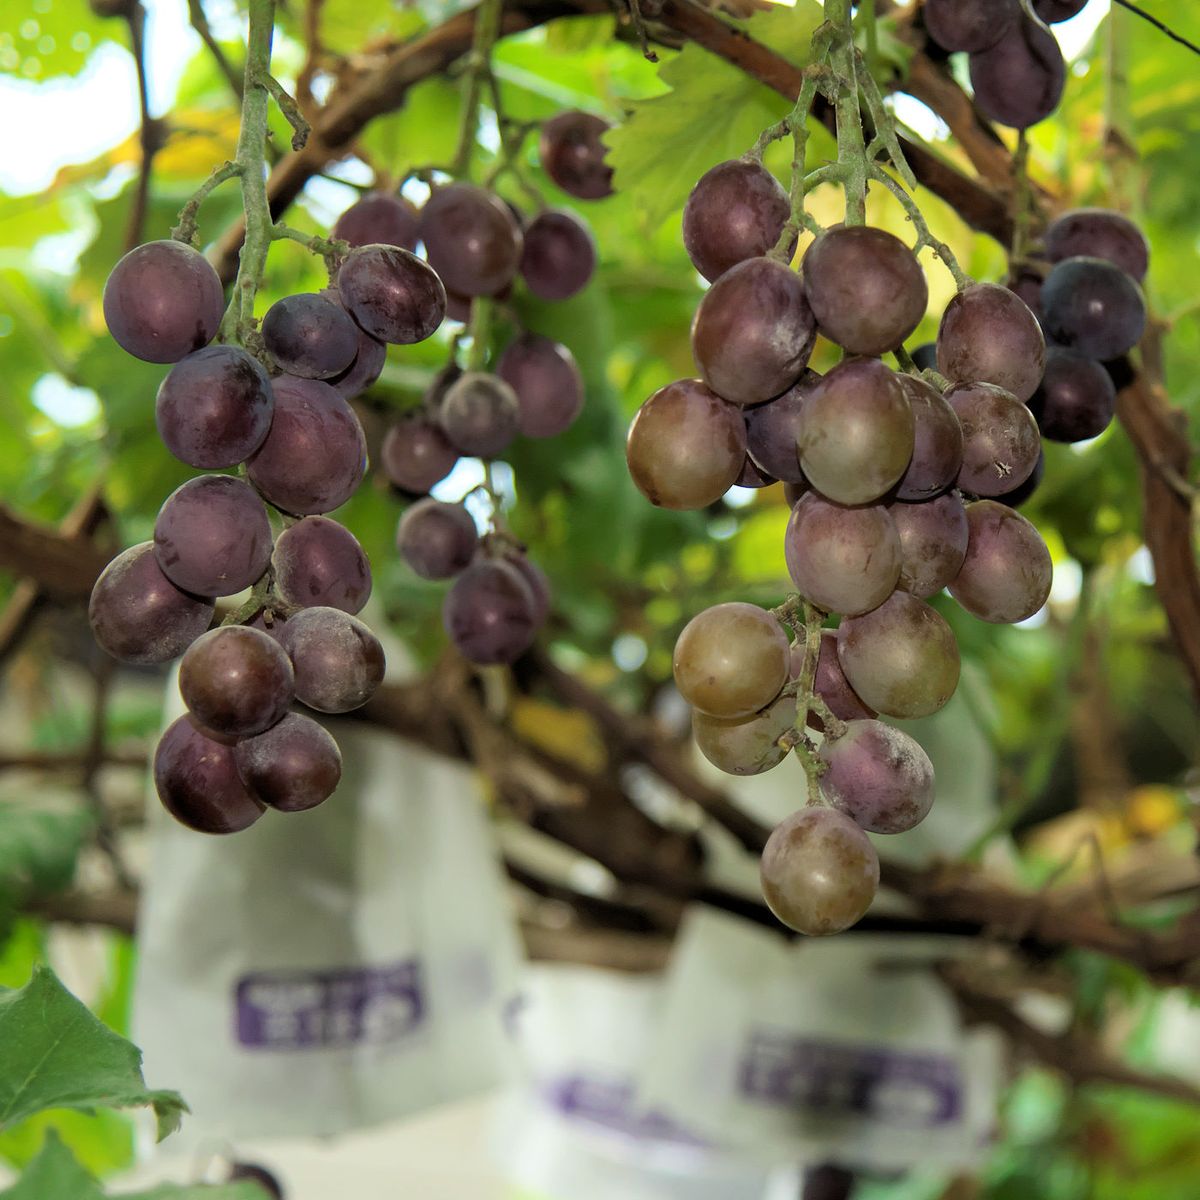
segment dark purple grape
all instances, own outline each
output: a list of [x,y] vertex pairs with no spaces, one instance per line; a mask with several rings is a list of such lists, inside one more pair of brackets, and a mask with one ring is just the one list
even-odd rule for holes
[[446,312],[447,318],[466,325],[470,321],[471,311],[471,298],[460,296],[452,292],[447,292],[447,307]]
[[533,598],[533,612],[535,625],[540,628],[545,622],[550,612],[552,596],[550,582],[544,571],[523,553],[509,553],[505,560],[519,572],[529,587]]
[[926,28],[932,40],[947,51],[978,52],[989,48],[1014,27],[1020,11],[1019,0],[926,0],[922,12]]
[[[740,262],[768,254],[776,245],[790,216],[790,201],[787,193],[773,175],[760,163],[747,157],[719,163],[704,174],[694,186],[684,207],[682,229],[684,246],[696,270],[711,282]],[[788,257],[794,254],[797,239],[793,237]]]
[[912,360],[918,370],[937,369],[937,354],[936,343],[923,343],[915,348],[911,353]]
[[990,383],[1012,392],[1022,403],[1030,398],[1040,382],[1045,363],[1045,341],[1037,320],[1023,301],[1002,285],[982,283],[972,285],[956,295],[946,309],[939,328],[937,344],[938,370],[952,383]]
[[238,346],[217,345],[203,348],[185,357],[171,369],[158,389],[155,414],[158,432],[168,450],[187,465],[203,469],[228,469],[247,459],[261,444],[270,428],[273,411],[273,398],[269,377],[257,361]]
[[181,823],[198,832],[214,834],[236,833],[252,825],[266,809],[247,791],[236,769],[233,747],[206,735],[191,715],[184,715],[172,723],[163,734],[155,751],[153,773],[157,793],[166,810]]
[[1044,281],[1044,273],[1040,268],[1025,265],[1013,268],[1004,285],[1022,300],[1040,322],[1042,314],[1041,292]]
[[521,262],[523,249],[522,231],[508,207],[492,193],[468,184],[456,183],[435,190],[422,211],[420,229],[429,262],[449,291],[463,297],[495,296],[511,282]]
[[240,479],[222,475],[206,475],[188,481],[166,498],[154,526],[155,555],[164,574],[180,589],[202,596],[224,596],[234,594],[256,582],[268,568],[272,546],[272,535],[266,508],[253,489]]
[[330,512],[348,500],[360,484],[366,468],[366,439],[355,413],[333,387],[321,381],[282,375],[273,380],[275,411],[271,429],[262,446],[247,463],[248,478],[271,503],[285,512],[300,516]]
[[899,834],[917,826],[926,816],[934,800],[934,769],[927,754],[912,737],[878,720],[852,720],[837,739],[826,738],[818,753],[826,768],[820,779],[820,791],[829,804],[851,818],[862,830],[879,834]]
[[837,226],[821,234],[809,247],[801,264],[806,295],[820,332],[852,354],[873,356],[896,349],[916,328],[925,314],[929,294],[923,270],[911,249],[891,233],[869,226]]
[[506,347],[496,365],[496,375],[511,387],[518,400],[521,435],[541,438],[557,436],[569,428],[579,414],[584,401],[583,381],[570,349],[539,334],[523,333]]
[[201,253],[177,240],[162,240],[141,245],[128,252],[114,267],[106,282],[103,295],[103,311],[110,334],[126,352],[147,362],[172,363],[207,345],[218,332],[225,306],[220,278]]
[[1141,290],[1136,281],[1122,269],[1102,259],[1078,257],[1064,260],[1056,265],[1046,279],[1042,295],[1046,333],[1052,340],[1091,358],[1109,361],[1125,354],[1139,342],[1145,328],[1146,312]]
[[805,1170],[801,1200],[851,1200],[855,1191],[855,1174],[851,1171],[832,1163],[825,1163]]
[[1131,386],[1137,377],[1137,373],[1131,361],[1126,354],[1102,364],[1115,389],[1119,393]]
[[265,347],[281,372],[306,378],[327,379],[348,370],[357,355],[360,331],[342,307],[315,293],[302,293],[282,298],[269,308],[262,322],[262,334]]
[[463,657],[479,665],[512,663],[531,646],[537,629],[535,601],[532,591],[519,569],[508,562],[497,559],[481,559],[472,564],[457,579],[447,595],[443,609],[443,619],[446,632]]
[[180,662],[179,690],[190,711],[204,728],[218,735],[242,737],[260,733],[277,723],[286,713],[294,697],[293,667],[277,640],[261,630],[231,624],[209,631],[191,645]]
[[995,498],[997,502],[1014,509],[1025,503],[1035,492],[1044,478],[1045,466],[1044,451],[1039,453],[1038,460],[1032,473],[1021,485]]
[[445,579],[456,575],[469,565],[478,547],[478,533],[473,519],[462,505],[430,499],[418,501],[401,516],[395,543],[402,558],[416,574],[427,579]]
[[235,764],[242,781],[253,796],[265,805],[284,812],[300,812],[316,807],[332,795],[341,778],[341,755],[335,740],[327,730],[310,718],[300,714],[290,713],[267,731],[239,742],[234,749]]
[[761,469],[775,478],[792,484],[807,483],[799,462],[799,442],[802,413],[808,398],[822,377],[815,372],[807,368],[797,382],[783,394],[770,401],[742,409],[746,427],[747,452]]
[[1045,603],[1051,587],[1053,570],[1049,551],[1035,527],[1021,515],[994,500],[979,500],[967,506],[969,537],[967,556],[957,578],[949,587],[950,593],[967,612],[980,619],[992,623],[1017,623],[1034,615]]
[[850,614],[866,612],[882,603],[895,588],[901,568],[901,547],[893,519],[884,505],[846,507],[829,502],[812,491],[800,498],[792,509],[785,536],[785,557],[791,579],[802,596],[823,611]]
[[914,448],[911,460],[897,488],[898,499],[910,501],[927,500],[946,490],[954,481],[961,467],[963,450],[963,436],[961,424],[953,409],[937,389],[917,377],[903,374],[897,376],[907,396],[914,419]]
[[337,287],[345,309],[361,329],[382,342],[405,345],[424,341],[439,327],[446,314],[446,292],[439,277],[429,265],[408,251],[393,246],[367,245],[351,251],[340,267],[337,278]]
[[147,664],[165,662],[178,656],[208,628],[214,613],[212,600],[188,594],[175,586],[163,573],[155,556],[153,543],[148,541],[127,549],[110,562],[94,585],[89,602],[89,619],[96,641],[107,653],[124,662]]
[[963,430],[963,459],[957,478],[959,488],[979,496],[993,497],[1018,486],[1032,473],[1041,450],[1041,441],[1037,423],[1030,409],[1003,388],[984,383],[954,385],[946,392],[946,398],[958,417]]
[[[813,693],[823,701],[837,719],[847,721],[873,718],[878,714],[862,702],[846,679],[837,656],[837,637],[836,630],[821,630],[818,658],[813,683]],[[797,642],[791,648],[791,675],[793,679],[799,678],[806,652],[803,642]],[[824,730],[823,719],[810,709],[806,722],[813,729]]]
[[1081,12],[1089,0],[1034,0],[1034,10],[1039,18],[1048,23],[1056,23],[1068,20]]
[[835,366],[813,388],[802,413],[799,445],[800,465],[811,486],[835,503],[850,505],[872,503],[891,489],[903,477],[913,455],[915,422],[907,394],[899,376],[876,358],[847,358]]
[[1088,257],[1103,259],[1120,268],[1140,283],[1147,273],[1149,262],[1149,245],[1141,231],[1129,218],[1118,212],[1097,208],[1085,208],[1067,212],[1050,224],[1045,233],[1045,257],[1055,263],[1069,258]]
[[947,492],[935,498],[917,503],[897,502],[889,506],[901,542],[902,562],[898,587],[921,599],[927,599],[947,587],[957,575],[965,558],[968,540],[968,529],[964,505],[957,493]]
[[520,262],[520,272],[533,295],[548,301],[565,300],[581,291],[591,279],[596,265],[596,248],[591,234],[586,224],[574,214],[564,210],[549,210],[539,214],[525,229],[523,253]]
[[1074,351],[1052,346],[1048,351],[1046,369],[1041,386],[1029,404],[1044,437],[1056,441],[1071,443],[1096,437],[1109,425],[1115,412],[1116,389],[1104,365]]
[[960,672],[960,654],[954,634],[943,617],[929,605],[906,592],[898,589],[881,605],[868,612],[844,619],[838,629],[838,659],[848,681],[862,701],[882,714],[901,719],[915,719],[940,711],[956,690]]
[[505,381],[492,374],[474,371],[465,373],[449,387],[441,403],[439,418],[442,428],[452,445],[462,454],[491,459],[502,453],[520,433],[520,406],[516,393]]
[[697,380],[682,380],[663,387],[642,404],[629,428],[626,447],[627,464],[634,483],[652,504],[675,510],[702,508],[717,501],[734,484],[743,467],[746,454],[746,426],[740,411]]
[[561,113],[543,124],[539,141],[539,155],[541,163],[548,176],[565,192],[580,199],[593,200],[604,198],[612,193],[612,169],[605,164],[606,148],[600,138],[610,127],[608,122],[595,115],[573,110]]
[[395,246],[414,252],[418,241],[418,212],[414,205],[402,196],[381,192],[372,192],[363,196],[340,215],[331,231],[331,238],[346,241],[353,247],[375,244]]
[[809,489],[807,482],[798,483],[784,482],[784,495],[786,504],[790,507],[794,507],[803,496],[808,493]]
[[[354,324],[357,341],[357,350],[354,358],[346,369],[327,380],[345,399],[350,400],[360,395],[377,381],[383,370],[387,356],[387,346]],[[344,311],[340,294],[335,287],[327,287],[319,294]]]
[[1065,84],[1066,64],[1057,40],[1044,26],[1022,14],[1014,27],[1006,32],[994,46],[969,56],[969,71],[976,104],[983,114],[999,123],[1019,130],[1036,124],[1052,114],[1060,101]]
[[380,453],[380,463],[385,476],[393,485],[413,494],[424,494],[449,474],[459,460],[459,452],[450,442],[440,426],[426,415],[419,413],[402,419],[390,428],[385,436]]
[[704,296],[696,312],[691,331],[692,352],[707,386],[726,400],[741,405],[759,404],[783,393],[798,380],[808,361],[816,336],[815,320],[807,301],[801,276],[784,264],[762,256],[742,262],[720,276]]
[[875,895],[879,880],[879,857],[865,833],[839,810],[825,807],[808,807],[795,812],[776,827],[764,848],[760,866],[762,893],[769,908],[784,925],[807,936],[825,936],[838,933],[856,923],[865,914]]
[[369,700],[382,681],[385,669],[385,656],[380,642],[365,624],[349,614],[330,607],[314,607],[302,610],[288,619],[280,635],[281,644],[291,658],[294,669],[296,698],[309,707],[325,713],[341,713],[359,708]]
[[229,1182],[249,1181],[259,1184],[271,1200],[284,1200],[284,1194],[282,1186],[276,1177],[264,1168],[256,1164],[236,1163],[231,1166],[229,1177]]
[[372,583],[369,561],[360,544],[351,532],[338,522],[323,516],[308,516],[285,529],[277,539],[273,556],[276,589],[284,600],[303,607],[325,606],[356,614],[362,609],[371,593]]
[[773,485],[779,481],[762,470],[747,453],[741,472],[734,484],[740,487],[754,489],[759,489]]

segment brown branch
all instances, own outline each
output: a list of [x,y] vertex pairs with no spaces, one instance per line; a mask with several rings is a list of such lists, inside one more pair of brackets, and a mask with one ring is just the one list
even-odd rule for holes
[[50,921],[68,924],[105,926],[132,936],[136,929],[138,896],[135,892],[115,891],[104,893],[86,893],[79,891],[68,891],[31,900],[25,906],[26,911]]
[[192,26],[201,39],[211,55],[220,73],[226,79],[240,106],[244,89],[242,74],[231,62],[213,33],[207,19],[202,0],[188,0],[189,19]]
[[164,142],[165,125],[152,116],[149,105],[145,36],[146,11],[140,0],[134,0],[127,8],[124,14],[129,29],[131,50],[135,62],[140,116],[139,140],[141,156],[134,194],[126,229],[125,247],[128,251],[142,242],[148,209],[151,172],[154,158]]
[[87,536],[70,534],[19,515],[0,504],[0,569],[30,580],[46,591],[64,599],[87,598],[97,577],[107,564],[109,556]]
[[[27,770],[53,772],[62,771],[77,773],[93,759],[89,750],[84,752],[28,752],[8,754],[0,753],[0,771],[11,770]],[[100,766],[145,769],[150,760],[144,751],[119,751],[107,750],[99,760]]]

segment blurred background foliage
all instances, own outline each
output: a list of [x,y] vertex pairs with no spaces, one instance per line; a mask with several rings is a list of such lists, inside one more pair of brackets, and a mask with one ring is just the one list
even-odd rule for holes
[[[687,329],[703,286],[680,245],[680,208],[695,179],[714,163],[743,152],[788,107],[779,96],[692,44],[649,64],[606,16],[568,18],[502,41],[495,56],[505,114],[532,122],[572,106],[609,116],[618,194],[599,204],[579,204],[553,188],[527,146],[526,174],[552,205],[576,208],[593,228],[601,259],[596,279],[579,297],[550,307],[518,292],[512,311],[521,324],[569,344],[586,378],[588,403],[578,424],[554,442],[519,442],[499,480],[511,497],[511,524],[552,579],[557,599],[550,640],[557,660],[646,713],[670,680],[670,650],[679,628],[700,606],[734,597],[777,603],[785,589],[782,488],[740,491],[704,513],[655,511],[630,484],[622,451],[628,418],[653,390],[692,371]],[[1157,602],[1143,530],[1138,459],[1116,425],[1087,445],[1046,445],[1046,480],[1025,508],[1055,555],[1056,585],[1045,613],[1017,628],[986,626],[940,606],[988,686],[973,701],[1000,765],[1001,828],[1021,834],[1019,869],[1033,882],[1063,868],[1086,833],[1114,854],[1156,835],[1192,846],[1198,718]],[[102,486],[125,545],[148,538],[160,501],[189,474],[160,447],[152,415],[161,368],[132,360],[107,338],[99,305],[104,280],[124,246],[140,151],[132,133],[59,170],[47,189],[0,196],[0,496],[19,513],[57,523],[92,486]],[[1200,176],[1195,169],[1200,120],[1200,61],[1124,12],[1113,37],[1092,2],[1088,26],[1098,26],[1075,59],[1061,111],[1031,132],[1031,174],[1073,206],[1126,202],[1152,243],[1148,301],[1166,328],[1166,378],[1172,401],[1194,422],[1200,410]],[[1038,1071],[1021,1077],[1006,1101],[1002,1141],[985,1178],[987,1198],[1193,1197],[1200,1166],[1195,1110],[1126,1092],[1072,1092]],[[24,811],[20,785],[0,776],[0,985],[18,986],[56,938],[92,938],[107,984],[89,1000],[110,1026],[126,1029],[133,951],[119,935],[66,933],[22,912],[28,898],[71,880],[89,823],[65,788],[62,806]],[[451,158],[460,114],[456,81],[434,76],[410,90],[403,109],[370,122],[356,156],[310,182],[288,219],[300,228],[323,232],[360,189]],[[96,16],[83,0],[11,0],[0,7],[0,69],[22,106],[9,119],[37,123],[43,98],[86,77],[99,53],[125,53],[125,23]],[[5,750],[78,751],[89,735],[88,648],[75,626],[51,623],[10,665],[3,698]],[[179,208],[215,164],[233,156],[238,124],[234,95],[211,55],[194,37],[195,51],[178,76],[165,146],[155,159],[144,238],[166,237]],[[400,506],[381,479],[372,479],[339,515],[365,544],[391,625],[425,664],[441,654],[440,588],[417,581],[400,567],[391,544]],[[399,9],[389,0],[326,0],[320,10],[318,96],[342,60],[421,33],[463,5],[429,0]],[[1118,1009],[1138,1032],[1126,1046],[1151,1061],[1158,996],[1138,974],[1083,954],[1066,964],[1074,1002],[1101,1020]],[[42,1124],[54,1124],[88,1168],[107,1172],[129,1160],[133,1142],[122,1116],[54,1115],[0,1136],[0,1156],[20,1165],[40,1145]],[[452,325],[424,345],[389,349],[389,365],[363,410],[375,446],[391,416],[416,403],[449,353]],[[1003,279],[1003,249],[970,231],[941,200],[919,195],[931,226],[976,278]],[[799,63],[820,8],[802,0],[754,15],[749,31]],[[258,313],[280,296],[323,286],[320,262],[287,242],[273,247]],[[111,743],[127,745],[157,728],[161,687],[151,676],[107,710]],[[302,6],[282,6],[275,71],[290,79],[306,59]],[[906,98],[897,113],[950,161],[969,166],[936,117]],[[201,239],[213,244],[236,215],[237,190],[222,188],[202,210]],[[931,340],[953,281],[926,252],[932,304],[913,344]],[[1106,107],[1120,100],[1136,158],[1125,163],[1104,140]],[[229,59],[240,64],[239,15],[231,0],[209,12]],[[1092,795],[1086,755],[1098,744],[1119,768],[1117,789]],[[1186,35],[1200,40],[1200,9],[1161,1],[1148,5]],[[868,220],[906,237],[906,218],[890,196],[872,195]],[[909,1200],[929,1194],[916,1181],[874,1185],[867,1195]],[[840,220],[840,197],[821,189],[810,205],[822,224]],[[883,37],[881,70],[904,75],[904,45]],[[481,179],[498,148],[486,119],[475,164]],[[1128,66],[1127,99],[1114,98],[1109,67]],[[817,160],[833,154],[830,137],[816,128],[809,149]],[[767,162],[783,177],[790,147],[774,146]],[[530,197],[503,182],[499,191],[526,208]],[[286,147],[291,134],[275,114],[275,146]],[[822,342],[813,365],[828,368],[835,352]],[[0,605],[19,583],[1,578]]]

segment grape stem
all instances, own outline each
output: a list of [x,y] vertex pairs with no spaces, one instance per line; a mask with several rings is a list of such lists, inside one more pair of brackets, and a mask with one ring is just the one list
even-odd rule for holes
[[350,244],[342,239],[332,239],[306,233],[280,222],[275,222],[270,229],[270,237],[271,241],[288,240],[297,242],[313,253],[323,257],[332,279],[340,262],[351,249]]
[[171,231],[172,238],[198,249],[198,213],[204,201],[218,186],[227,180],[242,175],[242,165],[237,162],[226,161],[212,172],[208,178],[196,191],[180,211],[178,224]]
[[918,240],[913,248],[915,254],[927,245],[941,261],[953,277],[959,292],[971,285],[972,279],[961,267],[951,248],[932,233],[918,205],[911,195],[881,167],[872,163],[869,168],[869,176],[881,183],[896,196],[918,233]]
[[833,73],[838,152],[838,162],[843,171],[842,181],[846,197],[845,225],[865,225],[865,210],[868,181],[868,169],[860,104],[850,0],[824,0],[826,22],[832,29],[830,40],[829,60]]
[[312,129],[301,112],[296,101],[269,71],[264,71],[261,77],[263,85],[274,99],[282,114],[293,128],[292,149],[297,152],[304,148]]
[[467,178],[477,137],[478,114],[485,79],[490,72],[491,50],[499,34],[502,16],[503,0],[483,0],[476,9],[472,48],[465,61],[466,77],[463,90],[462,108],[457,147],[450,173],[459,178]]

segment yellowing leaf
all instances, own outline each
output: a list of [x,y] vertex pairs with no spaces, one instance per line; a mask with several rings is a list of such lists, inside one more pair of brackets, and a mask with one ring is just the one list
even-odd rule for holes
[[510,715],[510,722],[514,733],[522,740],[565,762],[569,763],[590,774],[596,774],[603,770],[608,760],[602,737],[592,719],[580,711],[565,709],[527,697],[520,697],[513,704]]

